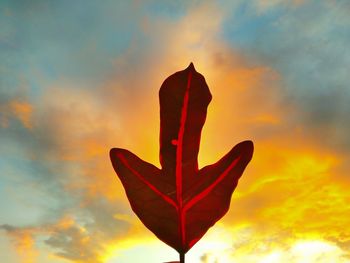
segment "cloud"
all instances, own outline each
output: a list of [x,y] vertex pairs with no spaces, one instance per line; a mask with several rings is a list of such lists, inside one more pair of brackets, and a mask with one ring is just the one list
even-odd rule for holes
[[20,121],[23,126],[28,129],[32,129],[32,124],[31,119],[32,117],[33,107],[30,103],[21,101],[12,101],[7,104],[3,105],[0,106],[1,108],[1,119],[0,123],[3,128],[7,128],[9,124],[9,118],[14,118]]
[[[272,68],[280,74],[282,94],[286,99],[284,103],[295,110],[288,117],[288,121],[296,126],[303,126],[306,132],[312,133],[316,141],[322,140],[329,147],[336,148],[341,151],[347,151],[349,144],[348,136],[349,128],[347,118],[349,114],[347,103],[350,98],[348,86],[350,79],[345,70],[348,66],[350,61],[350,55],[347,49],[348,38],[344,31],[350,22],[347,12],[349,5],[343,1],[320,2],[316,1],[307,1],[292,8],[285,5],[284,2],[274,1],[268,12],[260,13],[254,4],[246,4],[241,13],[234,16],[227,16],[224,21],[225,39],[244,52]],[[246,32],[242,32],[239,28],[250,28]],[[312,16],[315,12],[318,16]]]
[[[51,29],[57,33],[66,22],[40,16],[32,21],[41,25],[37,29],[30,27],[36,37],[32,39],[26,34],[19,39],[31,39],[31,47],[39,45],[42,38],[46,39],[43,52],[38,51],[28,60],[35,64],[36,72],[30,71],[26,84],[13,86],[15,91],[6,88],[14,84],[7,80],[2,82],[1,111],[1,154],[12,168],[5,174],[13,174],[30,194],[20,190],[24,200],[36,193],[42,193],[41,200],[25,200],[41,210],[37,223],[2,225],[2,229],[17,240],[28,240],[22,247],[33,249],[35,258],[36,245],[43,246],[60,257],[74,262],[102,262],[104,254],[124,240],[137,240],[141,236],[156,239],[141,224],[132,213],[122,188],[115,175],[108,158],[108,152],[111,147],[125,147],[158,166],[159,109],[157,94],[162,81],[169,75],[184,68],[193,60],[198,71],[204,74],[213,95],[203,133],[200,154],[200,164],[205,165],[217,160],[237,142],[252,138],[256,146],[255,155],[233,196],[232,208],[223,221],[227,232],[232,234],[232,247],[224,252],[229,255],[233,250],[235,259],[244,262],[264,258],[281,258],[286,262],[298,262],[295,255],[300,239],[307,238],[323,239],[322,244],[341,257],[343,248],[349,241],[346,218],[348,201],[347,157],[334,150],[330,138],[347,150],[347,125],[342,121],[347,117],[346,67],[348,54],[344,50],[346,37],[334,37],[331,43],[327,38],[343,31],[341,24],[348,22],[339,4],[328,12],[320,12],[321,16],[309,16],[313,5],[307,3],[285,6],[277,0],[260,13],[255,4],[246,8],[255,16],[266,19],[254,34],[255,40],[245,34],[245,47],[224,36],[227,26],[234,28],[236,24],[229,20],[230,9],[206,1],[179,7],[179,14],[169,17],[167,4],[158,12],[156,6],[138,4],[137,10],[148,9],[141,14],[128,5],[122,17],[115,20],[94,21],[91,35],[76,28],[66,28],[61,35],[51,35]],[[57,19],[64,6],[41,6]],[[75,5],[71,8],[87,21],[96,5],[92,5],[86,14]],[[203,255],[201,261],[211,262],[217,258],[215,251]],[[73,16],[74,12],[68,11],[67,24],[82,25]],[[113,43],[125,38],[124,42],[113,53]],[[22,17],[33,16],[34,8],[30,12],[22,9]],[[134,11],[137,15],[136,23],[127,19]],[[234,13],[242,11],[238,3],[233,5]],[[70,46],[71,34],[79,31],[78,35]],[[19,58],[15,56],[11,66],[13,72]],[[265,18],[272,12],[280,13],[271,19]],[[335,25],[328,23],[340,13]],[[324,11],[324,5],[316,4],[320,11]],[[46,28],[40,21],[50,21]],[[9,34],[10,44],[16,38]],[[96,11],[103,13],[108,6]],[[111,30],[111,25],[117,25],[117,29]]]
[[[19,207],[24,201],[32,207],[31,214],[35,211],[39,213],[36,221],[30,224],[26,215],[27,210],[18,210],[16,215],[28,220],[22,220],[21,225],[3,227],[13,240],[28,240],[26,244],[17,243],[18,251],[23,250],[29,261],[29,254],[38,255],[38,251],[32,249],[34,244],[45,244],[53,250],[58,256],[75,261],[87,262],[87,257],[92,262],[98,262],[107,245],[127,233],[130,223],[114,218],[114,214],[128,214],[127,206],[125,202],[120,203],[120,190],[109,164],[108,151],[112,144],[113,124],[99,117],[104,115],[103,109],[96,111],[99,107],[93,107],[92,92],[84,96],[84,91],[67,93],[57,92],[53,89],[46,90],[51,94],[36,104],[36,110],[30,114],[31,128],[24,127],[21,122],[15,122],[9,118],[9,126],[1,128],[3,146],[1,153],[9,163],[20,161],[21,165],[16,169],[9,167],[4,173],[12,172],[21,183],[17,189],[24,189],[16,194],[20,199],[12,198],[10,202],[11,206]],[[68,227],[62,227],[61,221],[68,216],[74,218],[73,223]],[[19,104],[14,104],[21,114]],[[21,185],[24,181],[28,182],[28,186]],[[81,103],[83,97],[85,102]]]
[[17,228],[10,225],[4,224],[5,225],[0,225],[0,230],[3,230],[8,233],[14,243],[16,251],[20,257],[22,263],[32,263],[36,262],[37,256],[38,258],[39,252],[35,245],[35,241],[34,237],[33,232],[34,229],[28,228]]
[[38,257],[39,251],[35,248],[39,245],[41,246],[44,244],[59,257],[65,258],[77,262],[101,262],[105,251],[108,250],[108,246],[113,244],[128,232],[130,222],[116,218],[116,214],[119,212],[118,205],[110,202],[103,197],[99,198],[95,197],[93,201],[85,205],[85,207],[78,209],[77,208],[63,214],[56,222],[44,223],[34,226],[28,226],[20,227],[9,225],[1,225],[0,229],[5,230],[8,235],[12,238],[19,254],[27,260],[22,262],[36,262],[34,259]]
[[297,7],[302,4],[304,4],[305,0],[276,0],[268,1],[260,0],[256,0],[255,2],[254,0],[257,9],[258,11],[259,12],[264,13],[262,12],[267,12],[276,7],[284,6],[291,7]]

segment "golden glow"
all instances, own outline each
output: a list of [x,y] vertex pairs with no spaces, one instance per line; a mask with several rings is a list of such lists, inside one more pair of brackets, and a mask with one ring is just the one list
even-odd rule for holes
[[282,256],[282,252],[278,251],[274,252],[272,252],[272,253],[263,257],[262,258],[260,262],[261,263],[280,263],[281,261]]
[[317,256],[330,253],[337,252],[339,251],[339,248],[329,243],[320,241],[318,240],[314,240],[316,241],[300,241],[293,246],[292,251],[296,254],[302,257],[306,260],[310,260],[316,256]]
[[11,235],[15,242],[15,248],[19,256],[20,260],[21,263],[35,263],[38,255],[40,255],[38,251],[35,247],[35,241],[33,237],[32,232],[31,230],[23,230],[25,231],[17,232],[13,232]]

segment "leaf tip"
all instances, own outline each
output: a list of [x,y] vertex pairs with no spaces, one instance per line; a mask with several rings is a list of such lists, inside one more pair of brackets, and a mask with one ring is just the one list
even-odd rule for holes
[[195,71],[195,68],[193,63],[191,62],[188,67],[187,69],[193,71]]
[[250,160],[252,157],[254,150],[254,144],[251,140],[247,140],[240,143],[240,144],[242,148],[242,149],[246,154],[247,158]]
[[110,150],[109,154],[111,161],[112,159],[112,163],[113,163],[114,159],[119,157],[122,153],[124,151],[125,153],[125,150],[124,150],[120,148],[113,148],[111,149]]
[[110,148],[109,154],[111,157],[114,156],[117,150],[117,148],[112,148],[111,150]]

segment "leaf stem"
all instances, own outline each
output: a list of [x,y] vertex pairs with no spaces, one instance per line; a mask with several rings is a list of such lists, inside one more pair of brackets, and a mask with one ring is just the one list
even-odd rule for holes
[[180,263],[185,263],[185,253],[181,252],[179,253],[180,257]]

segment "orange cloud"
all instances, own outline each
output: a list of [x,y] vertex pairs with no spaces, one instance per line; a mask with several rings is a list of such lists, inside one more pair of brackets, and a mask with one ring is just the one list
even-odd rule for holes
[[32,119],[33,107],[30,103],[26,102],[15,101],[11,101],[9,104],[9,107],[12,113],[23,125],[25,127],[29,129],[33,128],[32,127]]
[[32,263],[36,262],[39,252],[35,245],[36,241],[35,242],[34,235],[36,230],[33,228],[24,228],[22,229],[18,228],[14,228],[10,226],[6,225],[2,225],[0,228],[5,229],[9,237],[13,240],[15,250],[16,250],[17,254],[19,257],[20,262],[25,263]]
[[16,100],[13,100],[1,105],[0,106],[0,123],[1,127],[6,128],[8,127],[9,123],[9,118],[15,118],[20,121],[22,125],[28,129],[32,129],[33,124],[32,121],[33,108],[32,104],[28,103],[28,102]]

